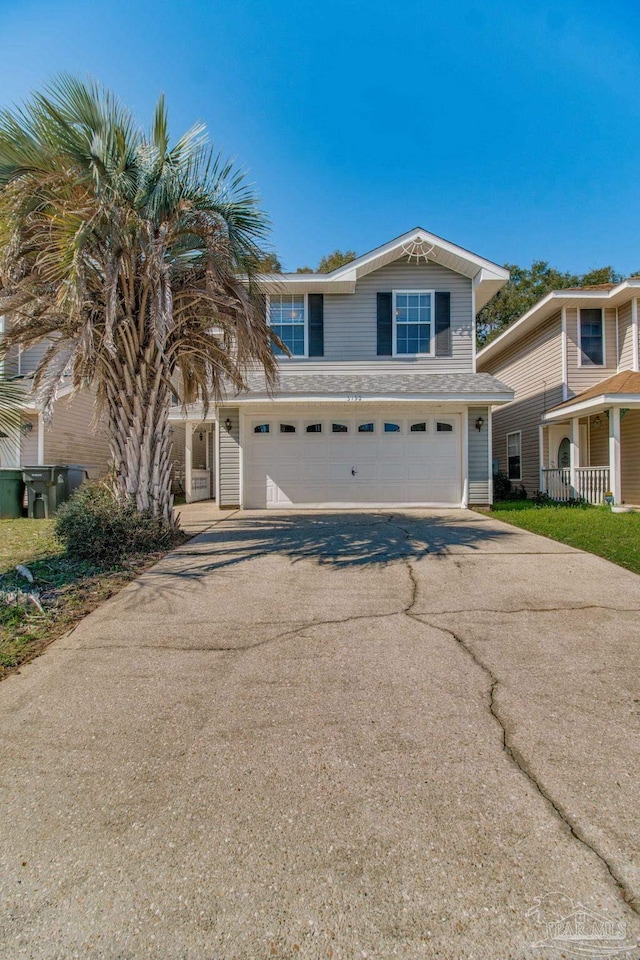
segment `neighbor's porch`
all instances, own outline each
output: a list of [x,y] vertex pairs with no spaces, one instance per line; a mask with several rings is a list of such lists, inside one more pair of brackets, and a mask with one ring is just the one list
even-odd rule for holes
[[640,410],[615,404],[586,415],[560,419],[556,416],[549,422],[540,426],[540,490],[555,500],[563,503],[578,497],[594,505],[603,504],[607,494],[612,494],[614,504],[640,504]]

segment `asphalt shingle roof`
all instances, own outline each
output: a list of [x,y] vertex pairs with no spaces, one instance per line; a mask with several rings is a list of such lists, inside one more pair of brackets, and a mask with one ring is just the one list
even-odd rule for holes
[[[277,398],[311,396],[328,396],[340,399],[355,395],[366,397],[387,397],[392,400],[395,396],[473,395],[487,394],[489,398],[493,395],[512,393],[511,389],[489,374],[484,373],[452,374],[400,373],[359,374],[355,373],[293,373],[285,371],[281,372],[279,383],[272,396]],[[249,392],[240,395],[244,398],[268,399],[269,395],[265,386],[264,377],[258,374],[248,376]]]
[[620,395],[640,394],[640,373],[626,370],[618,373],[602,381],[596,385],[578,394],[572,398],[556,406],[552,410],[559,410],[565,407],[570,407],[578,403],[606,395]]

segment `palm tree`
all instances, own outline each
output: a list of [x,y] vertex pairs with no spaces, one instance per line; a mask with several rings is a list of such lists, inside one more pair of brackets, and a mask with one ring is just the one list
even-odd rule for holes
[[256,281],[268,224],[243,173],[211,151],[203,125],[197,125],[170,146],[165,101],[160,97],[149,133],[144,133],[113,96],[94,83],[63,76],[44,92],[36,94],[19,110],[0,112],[0,309],[12,317],[5,347],[49,343],[34,378],[34,389],[49,412],[63,376],[76,388],[93,387],[106,421],[114,468],[115,493],[170,525],[174,523],[171,491],[171,450],[168,415],[173,393],[184,404],[218,399],[243,387],[248,369],[263,368],[269,386],[276,381],[276,364],[271,343],[278,343],[265,320],[264,297]]

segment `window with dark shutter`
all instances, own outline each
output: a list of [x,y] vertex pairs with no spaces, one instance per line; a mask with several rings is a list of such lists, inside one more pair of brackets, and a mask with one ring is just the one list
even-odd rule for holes
[[435,297],[435,326],[436,356],[443,357],[451,356],[451,337],[450,314],[450,292],[436,292]]
[[392,312],[392,292],[377,292],[377,356],[392,356],[392,343],[393,335]]
[[324,354],[324,334],[323,311],[323,294],[311,293],[308,296],[308,342],[309,346],[308,353],[309,357],[322,357]]

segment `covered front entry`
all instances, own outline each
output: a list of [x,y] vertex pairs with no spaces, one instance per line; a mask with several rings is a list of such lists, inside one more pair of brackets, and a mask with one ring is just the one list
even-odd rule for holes
[[401,407],[330,407],[322,405],[301,412],[300,408],[275,405],[264,412],[243,412],[241,424],[241,442],[243,453],[244,506],[250,508],[302,506],[398,505],[459,506],[462,499],[462,419],[461,414],[433,411],[423,407],[409,412]]

